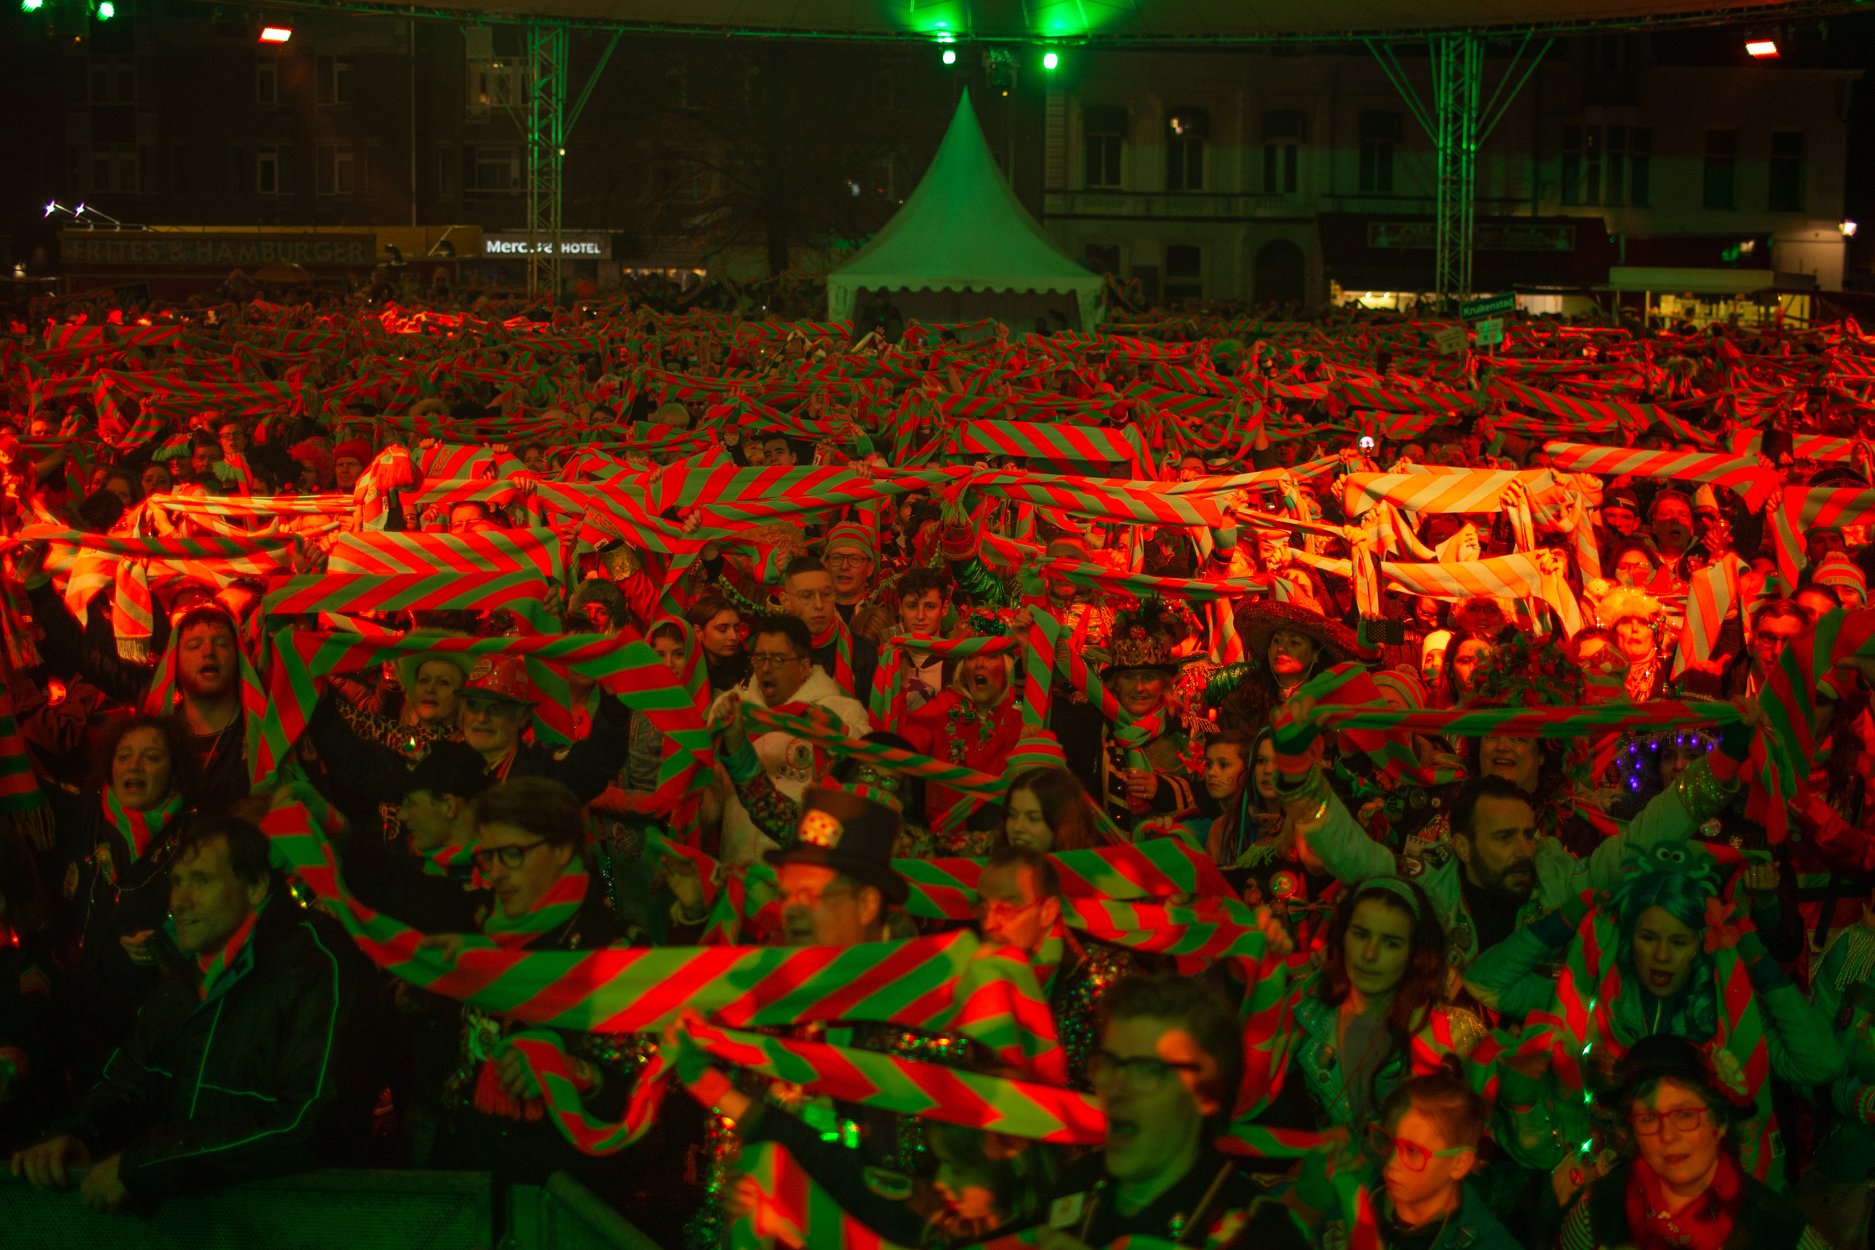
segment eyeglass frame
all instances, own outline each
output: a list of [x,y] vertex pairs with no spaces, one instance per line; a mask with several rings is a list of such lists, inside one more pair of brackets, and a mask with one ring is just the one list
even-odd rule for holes
[[1204,1066],[1196,1062],[1167,1060],[1157,1056],[1120,1056],[1102,1047],[1095,1050],[1087,1059],[1086,1072],[1090,1083],[1098,1087],[1109,1073],[1117,1075],[1116,1084],[1130,1085],[1136,1093],[1149,1094],[1157,1091],[1174,1072],[1202,1073]]
[[980,899],[973,905],[973,914],[980,923],[989,921],[992,916],[1002,916],[1011,919],[1041,905],[1046,899],[1036,898],[1027,903],[1019,905],[1000,899]]
[[1377,1163],[1396,1156],[1407,1170],[1416,1174],[1425,1172],[1431,1161],[1437,1158],[1450,1158],[1475,1150],[1474,1146],[1460,1146],[1431,1150],[1416,1142],[1408,1141],[1386,1131],[1377,1124],[1369,1124],[1364,1135]]
[[538,847],[550,845],[547,839],[539,839],[533,842],[524,844],[513,844],[489,848],[478,846],[471,850],[470,858],[477,870],[485,873],[497,861],[508,870],[518,870],[525,863],[527,854]]
[[[1676,1132],[1684,1135],[1699,1129],[1703,1120],[1711,1113],[1712,1107],[1702,1104],[1701,1106],[1674,1108],[1664,1112],[1647,1110],[1630,1112],[1627,1121],[1629,1127],[1638,1136],[1651,1138],[1659,1135],[1670,1119]],[[1641,1118],[1645,1116],[1654,1119],[1654,1126],[1650,1129],[1641,1128]],[[1681,1124],[1682,1116],[1691,1117],[1689,1122]]]
[[810,656],[791,653],[785,656],[755,651],[750,651],[749,657],[752,668],[765,669],[777,668],[789,663],[810,659]]

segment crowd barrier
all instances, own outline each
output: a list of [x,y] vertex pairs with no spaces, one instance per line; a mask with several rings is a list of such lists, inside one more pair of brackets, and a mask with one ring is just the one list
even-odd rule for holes
[[0,1246],[13,1250],[326,1250],[660,1250],[656,1243],[572,1178],[556,1173],[544,1187],[516,1186],[508,1193],[506,1232],[497,1240],[494,1187],[485,1173],[332,1169],[252,1182],[209,1196],[169,1199],[150,1212],[109,1215],[88,1211],[75,1193],[45,1193],[0,1173]]

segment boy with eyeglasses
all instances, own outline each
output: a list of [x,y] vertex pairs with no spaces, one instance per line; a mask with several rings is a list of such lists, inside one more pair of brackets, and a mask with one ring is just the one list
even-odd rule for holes
[[1270,1198],[1211,1145],[1231,1115],[1243,1075],[1242,1032],[1232,1008],[1215,989],[1194,977],[1165,976],[1123,979],[1107,994],[1100,1043],[1087,1068],[1108,1127],[1104,1150],[1068,1172],[1046,1212],[1040,1250],[1092,1250],[1127,1236],[1159,1238],[1177,1245],[1201,1245],[1232,1236],[1232,1244],[1274,1250],[1311,1245],[1287,1209]]
[[1446,1069],[1409,1079],[1393,1091],[1384,1102],[1379,1123],[1368,1126],[1366,1158],[1379,1172],[1379,1180],[1367,1188],[1387,1250],[1509,1250],[1518,1245],[1465,1181],[1479,1170],[1479,1148],[1486,1121],[1486,1105],[1458,1074]]

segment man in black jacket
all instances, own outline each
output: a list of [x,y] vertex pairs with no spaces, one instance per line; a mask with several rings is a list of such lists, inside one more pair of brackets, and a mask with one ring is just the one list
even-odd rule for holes
[[180,840],[171,870],[172,938],[182,960],[146,1002],[129,1044],[110,1058],[102,1078],[56,1135],[13,1156],[10,1170],[40,1188],[66,1188],[71,1168],[91,1165],[80,1185],[81,1196],[92,1209],[117,1210],[129,1200],[212,1190],[238,1182],[356,1158],[366,1139],[373,1087],[362,1037],[368,1027],[355,954],[316,914],[298,908],[269,872],[267,839],[255,826],[234,818],[216,818],[191,826]]

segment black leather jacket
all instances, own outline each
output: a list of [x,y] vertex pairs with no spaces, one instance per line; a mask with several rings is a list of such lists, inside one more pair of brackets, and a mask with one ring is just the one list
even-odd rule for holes
[[366,1142],[375,1084],[369,1060],[371,1028],[360,957],[327,918],[299,907],[277,887],[257,917],[252,937],[204,1000],[192,972],[166,976],[147,999],[129,1043],[114,1054],[72,1120],[59,1127],[81,1138],[96,1158],[121,1149],[120,1180],[135,1198],[211,1191],[246,1180],[357,1160]]

